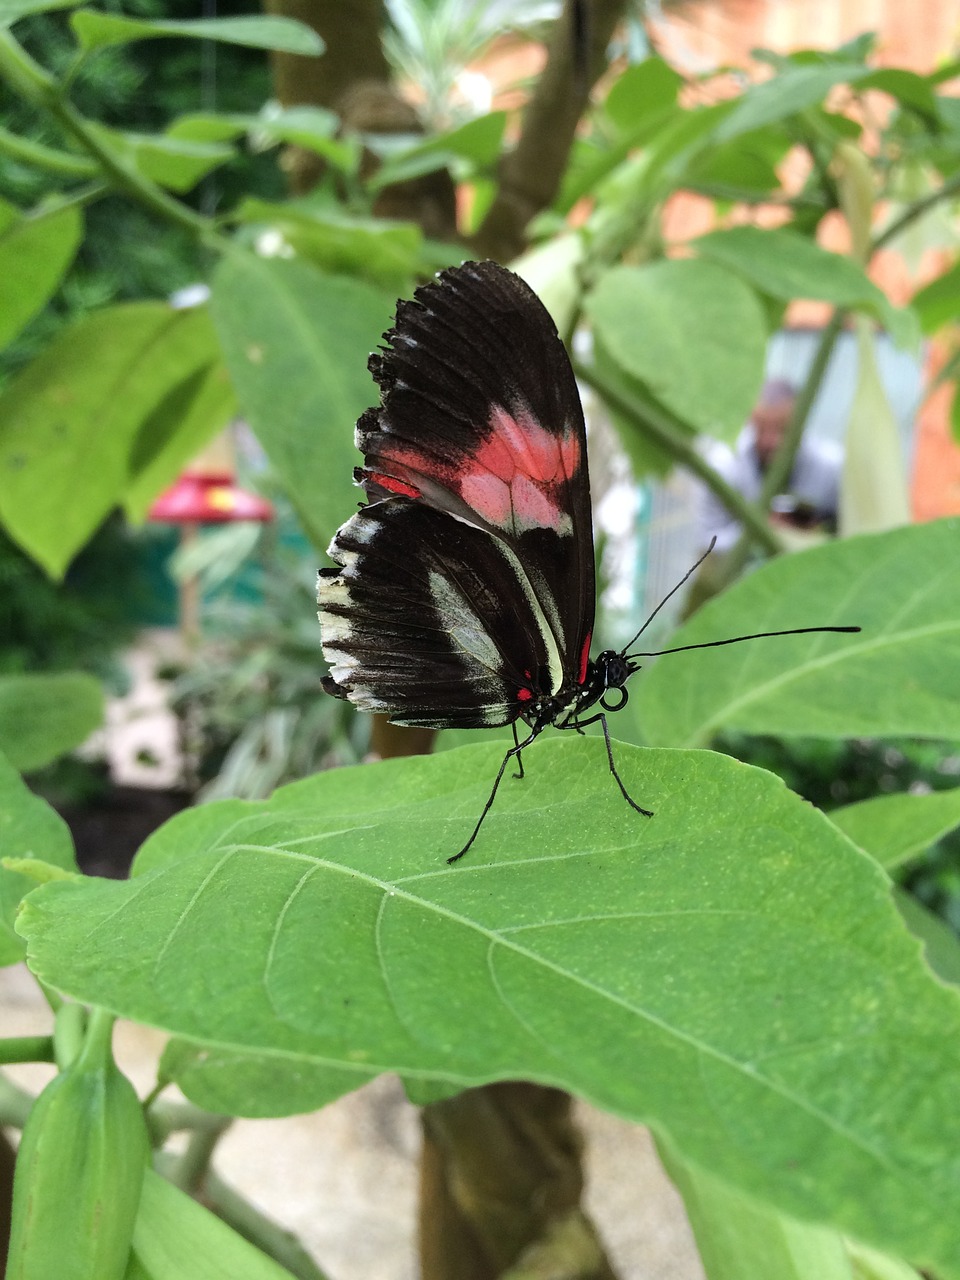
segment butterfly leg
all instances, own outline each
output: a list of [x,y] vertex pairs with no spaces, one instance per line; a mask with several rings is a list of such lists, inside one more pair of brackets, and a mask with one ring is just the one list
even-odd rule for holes
[[514,778],[520,780],[524,778],[524,773],[521,750],[517,733],[516,723],[515,721],[511,724],[516,752],[516,760],[518,768],[518,772],[514,773]]
[[633,809],[644,816],[652,817],[654,813],[636,803],[629,794],[617,771],[614,760],[606,716],[602,712],[598,714],[565,727],[571,727],[581,731],[583,726],[597,723],[601,725],[607,752],[609,768],[624,798]]
[[[446,860],[448,864],[453,864],[463,857],[473,844],[484,820],[492,806],[507,765],[512,757],[519,759],[522,751],[533,741],[541,730],[535,727],[526,738],[507,751],[501,764],[490,794],[469,839],[459,852]],[[514,735],[516,740],[516,730],[514,725]]]

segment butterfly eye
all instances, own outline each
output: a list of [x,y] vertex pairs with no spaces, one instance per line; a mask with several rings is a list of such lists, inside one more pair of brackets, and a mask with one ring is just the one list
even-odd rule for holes
[[602,653],[596,662],[601,674],[604,689],[621,688],[632,673],[634,668],[621,653],[609,650]]

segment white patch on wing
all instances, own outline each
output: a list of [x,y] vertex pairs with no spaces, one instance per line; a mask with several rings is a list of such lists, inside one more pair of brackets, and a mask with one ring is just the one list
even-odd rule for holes
[[563,635],[555,600],[549,590],[544,587],[543,598],[552,616],[548,618],[540,599],[524,569],[522,563],[509,546],[498,539],[497,546],[509,564],[526,598],[543,640],[551,682],[551,693],[557,693],[564,681],[564,672],[557,637]]
[[502,661],[500,653],[468,599],[450,578],[431,570],[428,581],[431,597],[438,611],[445,629],[464,651],[489,670],[498,671]]
[[326,651],[330,644],[341,643],[350,639],[353,633],[353,628],[349,618],[339,614],[335,614],[321,610],[319,616],[321,625],[322,645]]
[[337,648],[324,645],[324,654],[329,666],[329,674],[337,684],[352,684],[354,675],[358,672],[357,662],[352,656]]

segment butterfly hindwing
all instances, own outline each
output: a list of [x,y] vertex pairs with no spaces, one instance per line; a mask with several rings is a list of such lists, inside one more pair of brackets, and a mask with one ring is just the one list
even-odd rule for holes
[[582,672],[593,626],[594,594],[592,525],[583,415],[570,361],[549,314],[531,289],[517,276],[493,263],[470,263],[445,272],[398,307],[395,326],[385,336],[387,347],[370,358],[370,367],[381,389],[381,405],[365,413],[357,424],[357,443],[366,460],[356,475],[372,501],[400,494],[482,529],[504,542],[524,566],[527,578],[555,635],[561,662],[568,673]]
[[395,723],[436,727],[480,727],[506,724],[516,719],[535,690],[554,680],[559,659],[553,637],[511,550],[487,533],[416,501],[398,496],[365,506],[338,531],[329,552],[342,568],[321,571],[318,597],[325,652],[332,672],[325,682],[326,691],[348,698],[363,710],[387,713]]

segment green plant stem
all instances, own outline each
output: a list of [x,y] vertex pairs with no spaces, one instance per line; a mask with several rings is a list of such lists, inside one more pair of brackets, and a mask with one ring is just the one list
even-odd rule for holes
[[10,158],[65,177],[90,178],[98,174],[98,166],[90,159],[51,147],[20,136],[0,126],[0,154]]
[[53,1039],[55,1060],[61,1071],[70,1065],[82,1050],[87,1022],[86,1008],[76,1002],[64,1002],[56,1013]]
[[110,194],[111,189],[107,183],[100,181],[93,181],[81,187],[77,187],[61,196],[52,198],[29,212],[27,216],[33,218],[45,217],[71,207],[83,207]]
[[782,551],[782,544],[776,533],[767,523],[763,514],[712,468],[702,455],[663,420],[659,418],[653,406],[636,401],[625,392],[615,387],[595,369],[574,361],[575,375],[599,394],[608,404],[637,425],[639,429],[650,436],[676,460],[703,481],[735,517],[744,525],[751,542],[755,541],[772,554]]
[[0,1040],[0,1063],[50,1062],[54,1061],[54,1042],[52,1036],[30,1036],[6,1038]]
[[112,1058],[112,1037],[116,1016],[100,1006],[92,1006],[87,1017],[85,1034],[80,1054],[85,1066],[93,1064],[102,1065]]
[[299,1280],[328,1280],[327,1276],[313,1261],[295,1235],[270,1220],[220,1178],[214,1171],[209,1170],[204,1183],[204,1197],[211,1210],[245,1239],[284,1266]]
[[913,222],[922,216],[938,203],[943,200],[960,193],[960,172],[942,183],[938,189],[925,195],[906,207],[902,214],[872,241],[870,248],[871,255],[884,247],[899,235]]
[[0,1126],[7,1126],[22,1130],[35,1100],[33,1095],[15,1084],[0,1072]]
[[[765,475],[756,506],[764,519],[774,497],[787,485],[800,445],[811,407],[818,393],[846,315],[845,311],[837,308],[824,328],[806,380],[797,398],[784,439],[775,454]],[[725,559],[718,575],[717,590],[734,581],[748,560],[752,538],[746,528]]]
[[227,1117],[206,1111],[189,1103],[170,1100],[151,1101],[149,1097],[145,1101],[148,1125],[154,1145],[161,1145],[171,1133],[183,1131],[211,1131],[222,1132]]
[[34,978],[42,994],[52,1012],[56,1015],[62,1007],[64,1003],[63,998],[53,988],[42,982],[39,978]]
[[137,200],[155,214],[203,239],[215,238],[217,234],[211,221],[170,196],[136,169],[135,165],[117,153],[92,130],[89,123],[66,101],[56,98],[46,104],[49,112],[66,132],[70,133],[99,164],[102,171],[116,188]]
[[219,1139],[232,1122],[232,1117],[219,1117],[217,1124],[194,1131],[183,1155],[170,1166],[166,1175],[172,1183],[191,1195],[200,1187],[208,1173],[210,1162]]
[[0,30],[0,73],[22,97],[36,105],[42,105],[42,101],[53,96],[56,90],[56,82],[41,66],[30,57],[8,30]]
[[62,95],[60,85],[27,54],[8,31],[0,31],[0,73],[23,98],[52,117],[66,133],[72,136],[95,161],[113,187],[135,199],[160,217],[186,230],[204,241],[215,242],[221,239],[212,221],[173,198],[138,171],[135,165],[112,148]]

